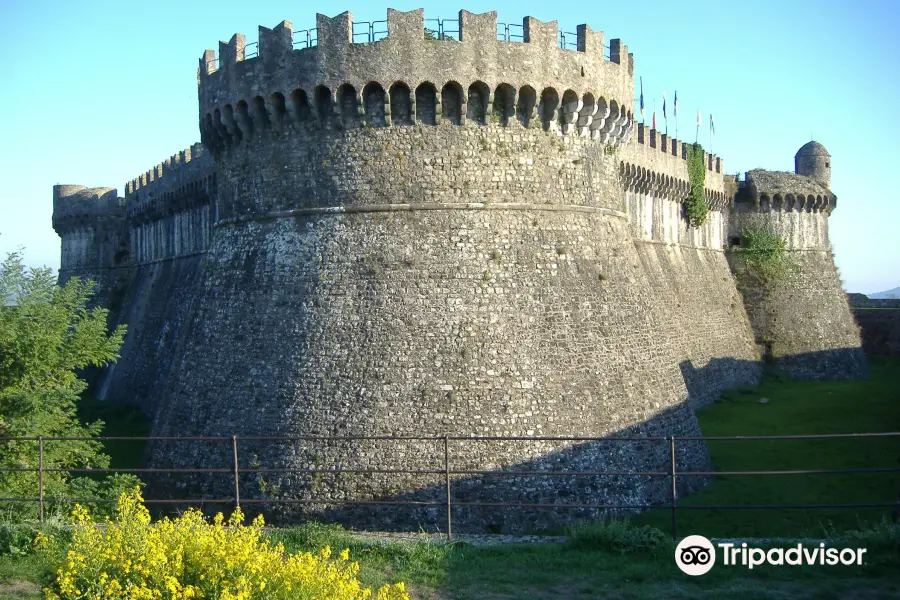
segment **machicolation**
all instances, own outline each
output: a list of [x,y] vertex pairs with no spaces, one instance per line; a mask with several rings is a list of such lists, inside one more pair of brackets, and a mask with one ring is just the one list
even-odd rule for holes
[[[591,511],[566,505],[589,503],[641,505],[669,498],[664,480],[640,476],[534,478],[526,473],[543,470],[655,472],[668,470],[668,446],[653,438],[701,433],[694,412],[726,388],[757,383],[764,360],[797,378],[865,377],[866,369],[857,328],[840,285],[828,237],[828,220],[837,203],[830,186],[830,158],[820,144],[798,151],[795,174],[753,170],[740,180],[725,175],[722,158],[703,153],[707,219],[690,227],[683,203],[692,190],[687,144],[633,121],[635,60],[622,42],[581,24],[573,34],[527,16],[520,27],[497,22],[497,14],[460,11],[458,20],[429,27],[422,11],[388,11],[386,22],[355,27],[351,13],[316,17],[316,29],[294,32],[289,22],[261,28],[254,49],[240,33],[200,57],[198,123],[201,141],[126,184],[124,199],[108,188],[55,187],[53,222],[62,239],[61,280],[78,274],[99,280],[114,323],[129,325],[121,360],[92,382],[101,398],[136,404],[153,417],[154,436],[294,436],[293,443],[242,442],[246,461],[286,470],[269,480],[241,479],[241,496],[295,501],[280,520],[311,513],[377,528],[433,527],[444,521],[434,506],[403,510],[381,504],[324,508],[314,499],[441,500],[444,474],[412,475],[408,469],[431,469],[445,450],[423,436],[465,436],[447,447],[455,473],[454,521],[463,530],[515,530],[589,516]],[[795,267],[785,279],[763,288],[744,277],[738,248],[747,227],[762,227],[784,238]],[[158,442],[148,454],[149,464],[168,467],[229,466],[231,448],[213,443]],[[214,494],[230,485],[228,478],[176,476],[151,483],[154,493]],[[706,469],[710,457],[700,442],[678,448],[678,470]],[[557,511],[498,510],[473,504],[512,501],[560,505]],[[555,436],[621,436],[642,438],[632,443],[558,441]],[[326,471],[356,466],[394,471],[360,478]],[[524,474],[500,479],[489,473],[512,469]],[[310,478],[289,469],[323,469]],[[703,482],[678,489],[684,495]]]

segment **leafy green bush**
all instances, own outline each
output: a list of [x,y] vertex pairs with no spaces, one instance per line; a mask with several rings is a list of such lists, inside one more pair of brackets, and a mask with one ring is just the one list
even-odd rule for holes
[[[71,278],[64,286],[58,286],[50,269],[25,269],[19,253],[12,253],[0,265],[0,297],[5,301],[0,307],[0,437],[69,437],[86,439],[63,441],[46,441],[43,445],[43,468],[48,469],[95,469],[109,467],[109,457],[102,452],[102,444],[92,438],[100,434],[104,423],[99,421],[82,425],[77,416],[78,398],[88,385],[76,375],[79,370],[92,366],[102,367],[116,360],[126,329],[122,325],[110,334],[107,330],[107,309],[90,307],[94,283]],[[49,500],[65,498],[98,497],[114,499],[122,489],[134,487],[138,480],[132,476],[121,475],[104,478],[75,477],[65,472],[45,471],[43,477],[44,496]],[[37,441],[6,441],[0,445],[0,467],[17,469],[38,467],[39,449]],[[0,497],[34,498],[38,496],[38,476],[37,472],[5,471],[0,474]],[[11,510],[9,515],[23,520],[37,516],[36,503],[0,506]]]
[[674,546],[670,537],[657,528],[647,525],[638,527],[631,525],[627,519],[612,518],[575,524],[567,528],[568,544],[577,548],[608,551],[622,554],[645,553],[654,553],[666,551],[674,551]]
[[742,227],[740,245],[728,249],[733,253],[739,256],[742,260],[744,273],[761,284],[775,284],[782,280],[796,270],[796,266],[789,256],[785,239],[768,227],[762,224],[755,224]]

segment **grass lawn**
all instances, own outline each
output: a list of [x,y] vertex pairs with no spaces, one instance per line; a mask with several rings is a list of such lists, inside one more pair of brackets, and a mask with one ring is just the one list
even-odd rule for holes
[[[670,541],[650,551],[621,554],[598,538],[575,538],[566,543],[478,546],[429,542],[379,544],[356,539],[334,527],[311,525],[271,532],[291,550],[351,547],[351,555],[361,563],[360,579],[371,587],[399,580],[405,581],[414,600],[468,600],[650,598],[867,599],[900,597],[900,527],[884,528],[882,537],[846,546],[869,548],[864,566],[805,567],[767,566],[748,571],[745,567],[715,567],[709,574],[691,579],[675,567]],[[721,401],[699,412],[704,435],[764,435],[900,431],[900,359],[873,361],[871,378],[865,381],[812,383],[769,379],[758,388],[729,391]],[[900,491],[900,475],[894,473],[803,476],[720,477],[708,487],[679,502],[684,505],[739,504],[893,502]],[[863,438],[830,440],[709,442],[716,471],[900,467],[900,440]],[[678,512],[679,535],[700,534],[710,537],[826,537],[826,531],[848,531],[884,518],[890,509],[768,510],[684,510]],[[0,546],[0,598],[36,600],[52,572],[33,557],[7,553],[9,549]],[[100,405],[85,405],[83,414],[108,421],[107,435],[145,435],[147,425],[130,410]],[[143,448],[135,444],[110,442],[107,446],[116,467],[139,465]],[[651,525],[670,533],[670,513],[668,509],[644,513],[631,520],[633,525]]]
[[[333,529],[313,526],[280,530],[271,534],[292,550],[315,550],[328,543],[334,548],[350,547],[352,556],[361,562],[360,580],[373,588],[399,579],[405,582],[413,600],[515,600],[526,599],[585,600],[601,598],[628,599],[686,598],[827,599],[890,598],[900,596],[900,579],[895,574],[900,561],[897,544],[869,548],[874,561],[859,567],[766,567],[754,569],[718,566],[702,577],[692,578],[681,573],[673,563],[671,543],[642,553],[620,554],[591,539],[559,543],[494,546],[449,545],[439,542],[394,542],[380,545],[354,539]],[[40,587],[51,576],[48,570],[31,557],[0,557],[0,598],[38,600]]]
[[[767,380],[759,387],[726,392],[721,401],[697,412],[704,436],[823,434],[900,431],[900,359],[872,361],[871,377],[863,381],[813,382]],[[712,505],[822,504],[896,502],[900,493],[900,472],[862,474],[722,476],[706,488],[678,502],[683,506]],[[806,440],[708,441],[716,471],[832,469],[900,467],[900,437]],[[824,537],[827,528],[854,529],[890,514],[890,508],[863,509],[796,509],[740,510],[688,509],[677,511],[679,537],[696,534],[712,537],[776,537],[799,536]],[[671,531],[671,511],[659,509],[636,517],[634,523],[654,525],[667,532]],[[771,401],[761,405],[760,398],[767,398]]]

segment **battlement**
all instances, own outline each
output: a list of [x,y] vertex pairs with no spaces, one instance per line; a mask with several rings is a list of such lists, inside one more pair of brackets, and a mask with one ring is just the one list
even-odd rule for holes
[[134,222],[146,222],[185,210],[197,204],[206,204],[210,202],[210,189],[215,184],[214,163],[209,152],[198,143],[174,155],[145,173],[125,184],[125,197],[128,219]]
[[80,229],[96,227],[97,222],[122,218],[125,216],[124,199],[118,198],[118,191],[114,188],[88,188],[78,185],[54,185],[53,190],[53,206],[52,225],[59,235]]
[[267,128],[377,126],[450,123],[455,125],[521,122],[566,134],[589,136],[607,143],[627,143],[634,117],[628,108],[634,103],[633,57],[619,39],[610,40],[610,60],[604,57],[604,34],[585,25],[578,25],[576,49],[558,48],[559,31],[556,21],[545,23],[527,16],[522,22],[522,42],[497,38],[497,12],[478,14],[459,11],[459,40],[426,39],[423,10],[403,12],[388,9],[386,38],[364,43],[354,43],[352,13],[346,12],[333,18],[317,15],[317,45],[294,50],[291,24],[285,21],[272,29],[260,27],[257,57],[246,57],[246,37],[236,33],[229,42],[220,42],[217,62],[214,50],[206,50],[199,64],[199,100],[201,140],[216,154]]
[[832,192],[818,181],[806,176],[788,172],[778,172],[759,169],[747,172],[743,181],[739,182],[737,192],[734,198],[734,204],[736,212],[791,212],[822,213],[828,216],[836,207],[837,202],[836,197]]
[[[620,150],[620,171],[626,191],[632,191],[680,202],[687,196],[690,190],[690,182],[687,163],[687,148],[691,145],[663,134],[642,124],[635,124],[634,142]],[[703,161],[707,168],[705,187],[708,202],[712,210],[723,210],[730,202],[730,197],[725,192],[724,178],[722,173],[723,161],[717,156],[704,152]]]

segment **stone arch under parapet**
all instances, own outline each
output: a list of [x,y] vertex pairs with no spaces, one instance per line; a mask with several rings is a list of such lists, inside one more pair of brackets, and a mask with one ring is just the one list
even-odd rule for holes
[[249,107],[246,101],[242,99],[238,101],[236,106],[235,117],[238,127],[242,134],[246,134],[248,138],[252,135],[253,129],[253,124],[250,117]]
[[610,113],[609,106],[606,100],[602,95],[595,102],[596,107],[589,126],[591,132],[593,133],[603,128]]
[[812,212],[814,203],[816,198],[812,195],[810,193],[807,197],[806,208],[806,212]]
[[[293,114],[293,118],[296,123],[300,123],[308,121],[310,118],[310,108],[308,98],[305,90],[297,88],[291,93],[290,100]],[[330,94],[326,89],[326,93],[330,96]]]
[[515,89],[510,84],[502,83],[496,87],[494,94],[493,112],[501,125],[508,126],[509,117],[515,114]]
[[484,82],[476,81],[468,87],[467,115],[467,119],[471,120],[480,125],[487,125],[487,111],[490,94],[490,89]]
[[252,110],[253,122],[263,128],[271,128],[271,123],[266,105],[265,100],[262,96],[258,95],[252,99]]
[[379,82],[369,82],[363,89],[363,100],[366,119],[369,124],[375,126],[386,126],[385,107],[386,94],[384,89]]
[[784,207],[786,211],[791,211],[795,208],[795,204],[796,200],[794,195],[790,193],[785,196],[785,203]]
[[526,85],[520,88],[518,95],[518,99],[516,112],[519,120],[523,127],[528,127],[531,123],[532,116],[537,102],[536,93],[533,87]]
[[455,125],[460,125],[462,122],[463,90],[461,85],[454,81],[449,81],[443,87],[441,93],[441,102],[443,110],[443,120],[447,121]]
[[783,197],[779,194],[774,194],[772,201],[772,209],[775,211],[781,211],[783,207]]
[[578,95],[572,89],[567,89],[563,94],[562,102],[559,111],[559,122],[563,125],[569,125],[574,123],[580,106]]
[[315,111],[317,119],[322,122],[325,122],[330,120],[333,114],[332,101],[332,95],[330,89],[322,84],[315,87],[314,98]]
[[389,95],[391,118],[392,125],[412,125],[412,111],[411,90],[405,82],[399,81],[390,86]]
[[610,136],[611,137],[614,135],[617,125],[620,109],[617,101],[613,99],[610,99],[609,104],[609,115],[606,120],[603,128],[600,132]]
[[768,194],[764,193],[760,195],[760,211],[765,212],[769,212],[771,209],[770,198]]
[[242,132],[236,127],[234,115],[234,110],[230,104],[226,104],[223,108],[222,116],[222,120],[224,127],[228,134],[228,141],[232,144],[241,142],[242,137]]
[[416,103],[416,118],[417,122],[429,125],[435,125],[437,121],[436,116],[437,92],[436,87],[430,82],[424,82],[417,86],[415,93]]
[[593,94],[586,92],[582,98],[582,105],[577,117],[576,126],[586,132],[591,124],[596,107],[596,103]]
[[339,86],[337,93],[337,98],[339,113],[342,118],[345,122],[354,120],[358,116],[357,97],[356,90],[353,85],[346,83]]
[[272,117],[276,126],[280,129],[284,126],[287,114],[287,110],[285,98],[283,94],[279,92],[275,92],[270,95],[269,102],[272,108]]
[[540,115],[542,126],[545,131],[549,131],[554,124],[556,119],[556,113],[559,102],[559,95],[555,88],[549,87],[542,90],[540,105]]

